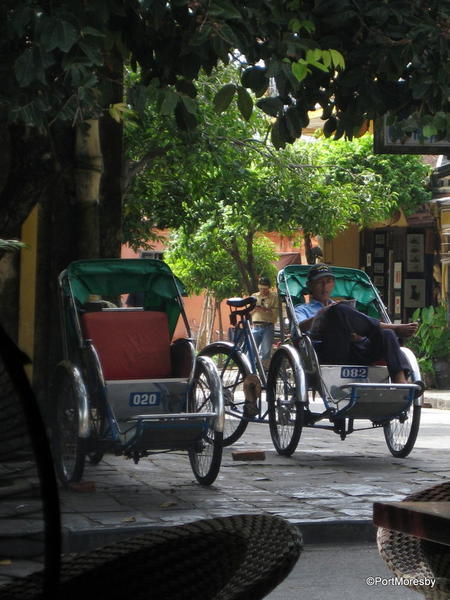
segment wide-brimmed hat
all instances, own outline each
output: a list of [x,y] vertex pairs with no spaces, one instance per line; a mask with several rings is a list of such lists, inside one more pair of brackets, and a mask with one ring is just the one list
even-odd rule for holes
[[335,276],[330,269],[328,265],[324,264],[317,264],[309,270],[308,275],[308,283],[313,282],[325,277],[331,277],[335,280]]

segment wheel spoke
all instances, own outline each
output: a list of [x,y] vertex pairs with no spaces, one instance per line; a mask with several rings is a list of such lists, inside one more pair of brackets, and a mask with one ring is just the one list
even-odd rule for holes
[[[206,419],[201,438],[197,442],[195,447],[189,451],[189,457],[193,471],[198,481],[205,485],[211,484],[217,476],[220,466],[222,454],[222,433],[217,432],[214,427],[215,423],[215,419]],[[197,412],[214,412],[215,406],[213,395],[213,386],[209,379],[209,373],[202,370],[202,367],[197,367],[200,371],[194,378],[191,398],[190,403],[190,410]]]
[[244,387],[244,379],[249,374],[239,355],[235,354],[231,349],[211,345],[204,354],[210,357],[213,361],[218,371],[222,382],[224,397],[225,419],[223,438],[223,445],[230,445],[240,438],[247,426],[247,420],[244,420],[244,408],[245,404]]
[[301,433],[303,406],[298,403],[297,384],[299,375],[296,371],[297,367],[288,351],[284,349],[279,351],[273,358],[274,362],[270,371],[268,386],[268,403],[270,431],[274,445],[278,453],[284,455],[290,455],[296,449]]

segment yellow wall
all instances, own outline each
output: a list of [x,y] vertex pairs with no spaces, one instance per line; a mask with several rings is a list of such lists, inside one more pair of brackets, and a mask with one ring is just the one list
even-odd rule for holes
[[347,229],[332,240],[324,242],[324,261],[332,265],[353,268],[360,268],[359,260],[360,250],[360,232],[357,226],[352,225]]
[[[33,361],[34,350],[35,308],[36,284],[37,242],[38,226],[38,207],[36,206],[31,212],[22,226],[21,240],[28,246],[21,250],[20,271],[19,319],[19,346]],[[28,376],[32,376],[31,366],[28,370]]]

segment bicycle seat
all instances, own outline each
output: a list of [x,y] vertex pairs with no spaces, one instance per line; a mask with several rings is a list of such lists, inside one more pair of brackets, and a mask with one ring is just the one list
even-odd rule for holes
[[234,307],[246,307],[248,306],[251,310],[256,304],[257,300],[255,297],[251,296],[250,297],[242,298],[229,298],[227,301],[227,305]]

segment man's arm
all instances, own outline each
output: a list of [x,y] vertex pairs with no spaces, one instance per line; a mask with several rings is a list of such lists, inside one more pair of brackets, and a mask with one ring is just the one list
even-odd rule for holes
[[299,327],[302,332],[306,332],[310,330],[313,322],[316,317],[321,311],[316,311],[311,317],[311,309],[310,305],[306,304],[298,304],[294,309],[295,320]]

